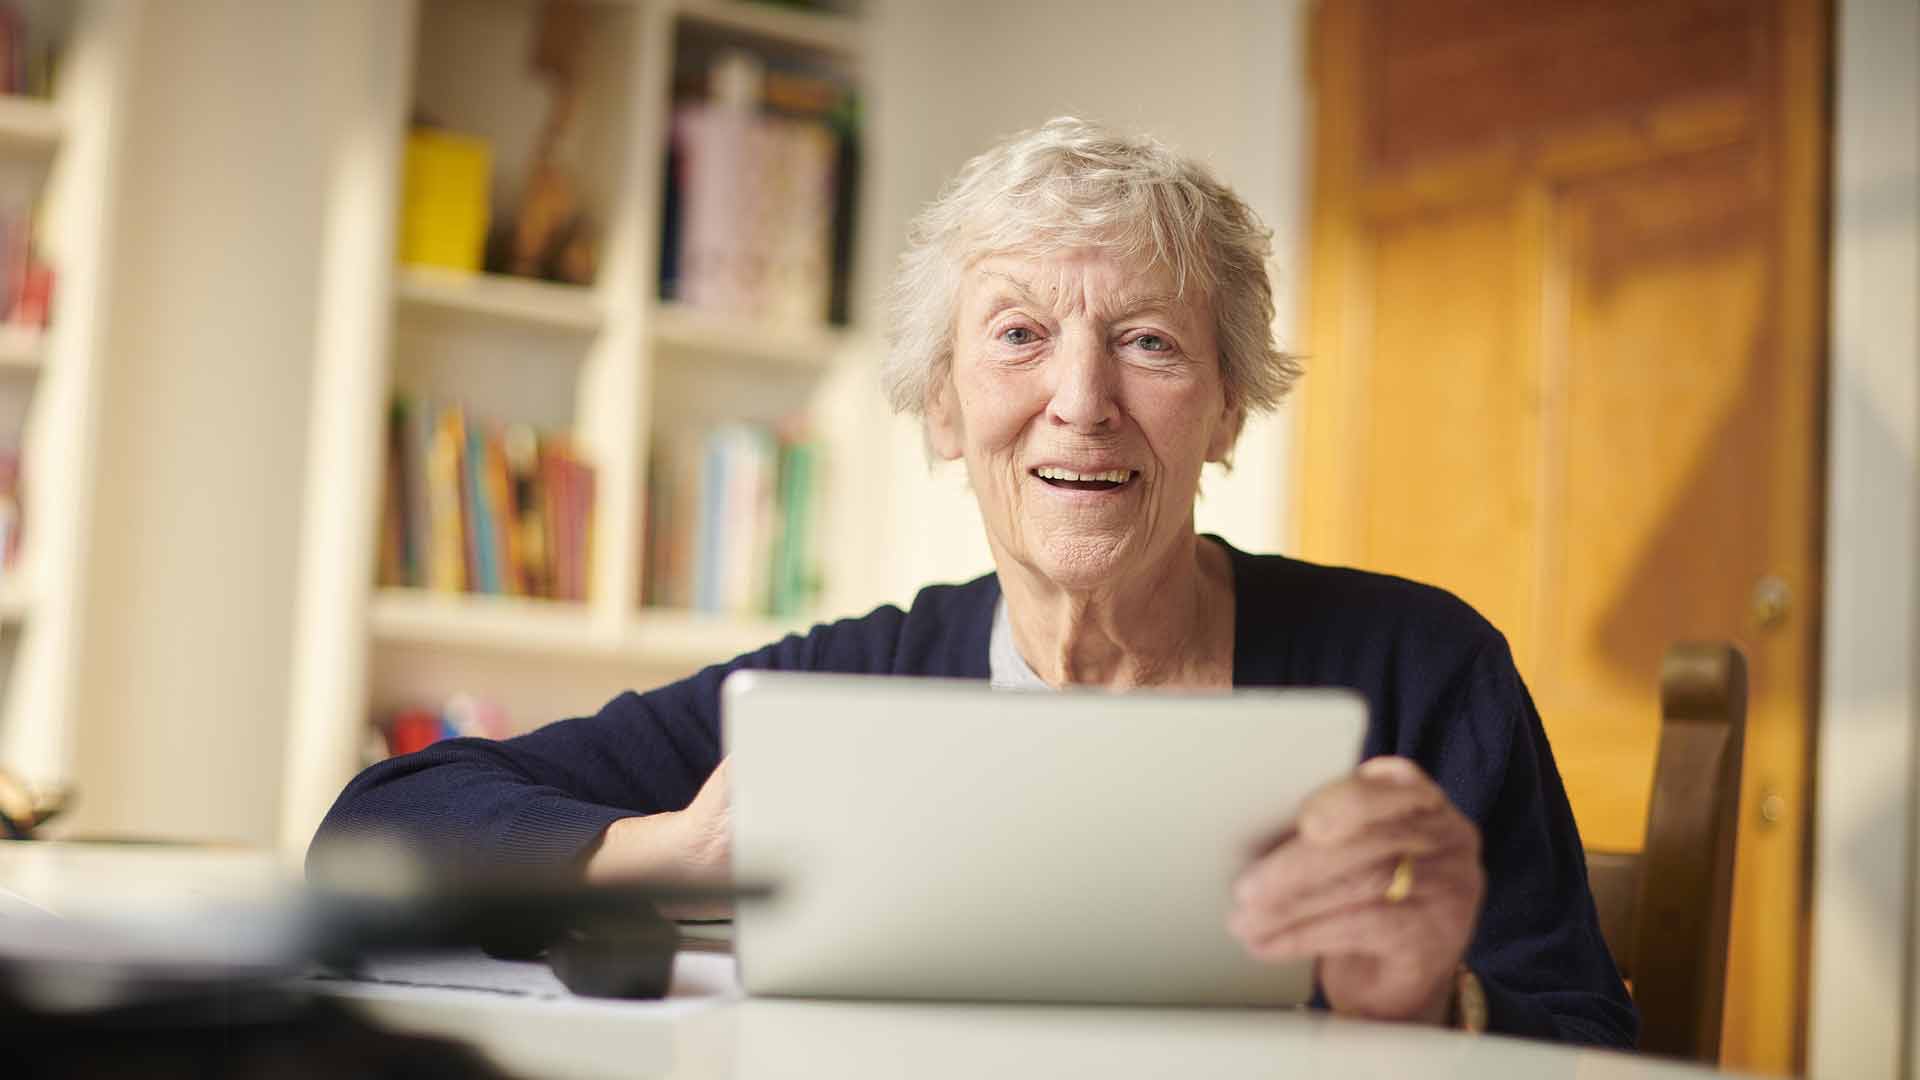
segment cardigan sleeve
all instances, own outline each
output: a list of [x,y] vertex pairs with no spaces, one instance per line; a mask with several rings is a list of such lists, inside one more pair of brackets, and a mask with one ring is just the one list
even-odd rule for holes
[[1540,719],[1503,641],[1497,637],[1479,651],[1458,688],[1463,698],[1442,736],[1435,775],[1480,827],[1487,884],[1485,903],[1466,960],[1486,988],[1492,1030],[1512,1034],[1630,1048],[1638,1039],[1638,1016],[1604,940],[1587,879],[1583,846]]
[[741,669],[879,672],[889,665],[903,614],[897,608],[884,607],[867,616],[820,626],[646,693],[623,692],[592,716],[564,720],[507,740],[453,739],[370,766],[348,784],[323,820],[309,850],[309,867],[324,848],[346,840],[400,842],[428,860],[469,865],[556,865],[579,861],[614,820],[686,807],[720,760],[719,688],[728,674]]

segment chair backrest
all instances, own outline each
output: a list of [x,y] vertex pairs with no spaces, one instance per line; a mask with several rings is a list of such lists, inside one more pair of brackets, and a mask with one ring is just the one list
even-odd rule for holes
[[1674,645],[1663,658],[1661,681],[1662,725],[1644,847],[1640,853],[1587,852],[1589,878],[1607,942],[1631,984],[1642,1017],[1641,1050],[1712,1063],[1719,1057],[1746,709],[1746,667],[1742,653],[1727,643]]

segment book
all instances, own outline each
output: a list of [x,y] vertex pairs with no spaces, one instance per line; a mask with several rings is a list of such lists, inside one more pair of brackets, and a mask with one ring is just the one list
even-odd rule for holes
[[846,93],[816,79],[783,76],[763,83],[803,112],[782,114],[735,101],[686,101],[673,111],[659,284],[662,296],[698,310],[774,325],[810,326],[845,317],[845,287],[852,244],[850,205],[852,177],[852,109],[842,108],[816,114],[811,110],[846,99]]
[[817,445],[808,440],[784,443],[780,454],[778,507],[779,531],[774,553],[770,597],[770,611],[778,617],[802,614],[816,599],[819,588],[815,544],[817,498],[815,473],[819,451]]
[[373,727],[383,741],[387,755],[396,756],[416,752],[444,739],[453,738],[505,739],[514,734],[505,710],[494,702],[466,693],[454,693],[437,706],[414,704],[398,708],[375,720]]
[[382,518],[378,536],[376,581],[383,586],[404,586],[409,578],[407,552],[406,517],[400,510],[406,500],[403,449],[407,428],[407,409],[404,402],[396,399],[389,412],[387,457],[383,480]]
[[31,187],[21,183],[19,177],[8,177],[0,187],[0,321],[33,328],[44,328],[48,322],[55,280],[54,270],[42,258],[44,246],[40,236],[40,203],[36,202]]
[[429,520],[431,561],[429,577],[425,584],[436,591],[464,593],[470,586],[464,505],[461,482],[462,462],[466,440],[463,419],[458,405],[438,409],[433,427],[433,438],[426,477],[431,513]]
[[18,561],[24,522],[24,506],[21,488],[22,477],[21,458],[18,450],[10,449],[0,452],[0,579],[10,576]]
[[677,431],[656,441],[649,468],[643,560],[642,603],[725,614],[790,616],[804,613],[816,602],[819,584],[816,544],[819,467],[819,446],[798,433],[802,428],[731,422],[702,431]]
[[465,535],[469,570],[470,588],[476,592],[494,594],[501,592],[495,557],[495,548],[492,532],[495,522],[485,480],[487,451],[484,437],[476,425],[470,423],[466,426],[461,489],[468,526]]
[[530,426],[515,423],[506,429],[503,449],[508,481],[508,496],[512,512],[516,572],[524,595],[552,596],[548,558],[547,516],[539,504],[538,438]]
[[401,395],[391,408],[376,580],[384,585],[580,601],[586,599],[594,498],[593,471],[563,435],[541,433],[522,423],[500,424],[469,416],[461,406]]

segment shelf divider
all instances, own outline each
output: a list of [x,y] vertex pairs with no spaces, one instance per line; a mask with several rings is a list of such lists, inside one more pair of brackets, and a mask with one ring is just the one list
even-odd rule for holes
[[832,13],[785,10],[770,5],[729,0],[683,0],[676,9],[681,18],[715,29],[742,33],[791,47],[820,50],[856,59],[864,49],[864,39],[860,24],[851,17]]
[[496,274],[471,273],[402,264],[396,276],[396,291],[402,306],[461,314],[587,335],[599,332],[606,315],[593,288]]
[[824,323],[816,326],[756,325],[723,315],[663,302],[653,312],[653,336],[656,345],[665,352],[685,357],[729,359],[795,369],[826,369],[850,345],[850,332]]
[[36,369],[42,366],[45,351],[46,331],[41,328],[8,323],[0,323],[0,368],[25,369]]
[[65,136],[65,118],[58,106],[49,101],[17,95],[0,94],[0,147],[48,155],[59,146]]
[[630,662],[644,669],[672,669],[722,661],[772,643],[808,625],[807,619],[728,615],[646,607],[632,613],[622,626],[612,625],[585,604],[521,597],[433,592],[421,589],[388,587],[377,589],[369,610],[370,629],[376,642],[425,645],[464,650]]

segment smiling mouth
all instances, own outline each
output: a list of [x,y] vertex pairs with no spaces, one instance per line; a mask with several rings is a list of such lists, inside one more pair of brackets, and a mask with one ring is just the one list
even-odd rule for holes
[[1097,492],[1117,490],[1128,485],[1139,475],[1137,471],[1124,469],[1082,473],[1055,467],[1041,467],[1031,470],[1031,475],[1052,487],[1065,490]]

